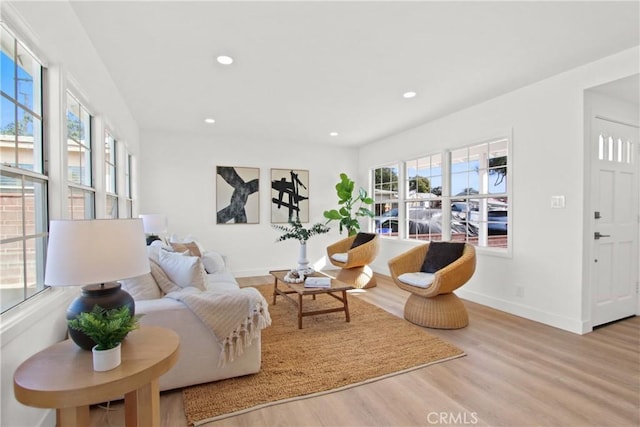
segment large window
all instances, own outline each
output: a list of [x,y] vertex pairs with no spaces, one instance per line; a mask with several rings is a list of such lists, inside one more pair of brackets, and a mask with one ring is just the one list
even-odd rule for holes
[[442,240],[442,207],[443,169],[442,154],[434,154],[406,162],[405,211],[406,215],[405,219],[407,234],[410,239],[431,240]]
[[91,116],[85,107],[71,94],[67,94],[67,169],[69,218],[74,219],[91,219],[95,217],[94,203],[95,199],[95,191],[93,184],[92,139],[91,134]]
[[44,166],[45,162],[43,137],[42,84],[44,70],[40,62],[4,27],[0,26],[1,35],[0,80],[1,110],[0,119],[0,207],[2,214],[0,225],[0,303],[2,313],[44,289],[44,270],[47,229],[47,178]]
[[116,164],[116,141],[109,131],[105,131],[105,178],[106,200],[107,203],[106,212],[108,218],[118,218],[118,205],[116,171],[117,171]]
[[507,188],[509,139],[501,138],[450,151],[431,154],[404,162],[402,191],[398,191],[398,168],[391,166],[373,169],[375,210],[375,231],[379,234],[429,241],[450,240],[467,242],[481,247],[508,248],[509,201]]
[[452,219],[457,219],[466,226],[459,229],[452,229],[451,236],[452,240],[466,241],[484,247],[508,248],[508,222],[509,202],[507,194],[508,156],[508,139],[501,139],[451,151],[451,193]]
[[372,179],[374,187],[373,195],[374,203],[375,227],[375,232],[379,234],[390,236],[397,236],[398,232],[399,206],[399,178],[397,165],[390,165],[374,169]]

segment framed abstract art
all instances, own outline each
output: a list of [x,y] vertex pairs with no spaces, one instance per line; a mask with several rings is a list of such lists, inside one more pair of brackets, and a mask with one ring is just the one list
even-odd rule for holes
[[303,223],[309,222],[309,171],[296,169],[271,169],[271,223],[286,223],[297,218]]
[[259,168],[217,166],[216,171],[216,200],[217,224],[254,224],[259,223]]

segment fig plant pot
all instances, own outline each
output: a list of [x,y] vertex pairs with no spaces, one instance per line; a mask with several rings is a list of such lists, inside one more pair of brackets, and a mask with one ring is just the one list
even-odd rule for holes
[[97,345],[92,348],[93,360],[93,367],[94,371],[107,371],[113,369],[117,367],[121,364],[121,344],[118,344],[117,346],[111,349],[105,350],[96,350]]

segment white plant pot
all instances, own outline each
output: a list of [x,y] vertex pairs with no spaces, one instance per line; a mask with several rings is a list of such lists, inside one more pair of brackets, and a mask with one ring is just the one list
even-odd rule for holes
[[107,371],[115,368],[121,364],[121,344],[117,344],[119,345],[111,349],[105,350],[96,350],[97,345],[92,348],[93,358],[93,367],[94,371]]

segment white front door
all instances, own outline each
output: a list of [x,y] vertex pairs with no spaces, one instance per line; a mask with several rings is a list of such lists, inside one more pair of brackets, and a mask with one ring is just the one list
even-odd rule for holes
[[595,158],[593,163],[592,194],[593,242],[592,253],[594,257],[592,265],[592,304],[591,327],[636,314],[638,306],[637,286],[638,280],[638,238],[639,206],[638,169],[639,133],[637,127],[595,117],[593,119],[592,148]]

